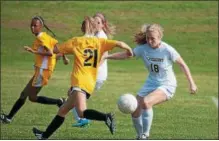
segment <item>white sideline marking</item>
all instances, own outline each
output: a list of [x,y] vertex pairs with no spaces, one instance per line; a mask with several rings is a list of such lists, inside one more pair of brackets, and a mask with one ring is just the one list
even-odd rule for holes
[[218,109],[218,99],[214,97],[212,97],[212,99]]

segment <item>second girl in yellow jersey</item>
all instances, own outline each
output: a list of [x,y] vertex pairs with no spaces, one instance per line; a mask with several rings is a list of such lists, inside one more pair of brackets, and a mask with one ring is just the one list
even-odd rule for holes
[[[24,49],[31,53],[35,54],[35,61],[34,65],[35,69],[35,73],[21,93],[18,99],[13,106],[9,114],[7,115],[3,113],[2,113],[0,118],[3,123],[10,123],[15,115],[25,103],[27,98],[32,102],[34,102],[44,104],[56,105],[60,107],[63,103],[65,99],[59,98],[61,99],[56,99],[43,96],[37,96],[43,86],[47,85],[55,67],[56,61],[56,54],[53,53],[53,50],[54,46],[59,42],[45,32],[42,32],[43,27],[47,28],[53,35],[55,35],[47,26],[44,22],[43,18],[39,16],[36,16],[31,19],[31,23],[30,27],[31,31],[36,37],[32,47],[24,46]],[[57,56],[63,56],[63,60],[65,64],[68,64],[68,60],[64,55],[60,54]]]

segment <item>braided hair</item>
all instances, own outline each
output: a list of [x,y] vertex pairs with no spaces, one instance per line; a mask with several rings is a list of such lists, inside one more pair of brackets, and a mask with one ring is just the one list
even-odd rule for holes
[[56,36],[52,30],[45,24],[44,19],[40,16],[35,16],[31,19],[33,20],[34,19],[41,21],[40,22],[43,26],[44,27],[50,32],[52,33],[55,38]]

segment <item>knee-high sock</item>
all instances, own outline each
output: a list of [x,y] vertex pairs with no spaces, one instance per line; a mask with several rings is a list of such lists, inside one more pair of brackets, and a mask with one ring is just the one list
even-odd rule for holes
[[142,116],[143,128],[143,132],[148,138],[149,136],[149,135],[152,123],[153,117],[153,109],[151,108],[149,109],[143,109]]
[[78,121],[80,120],[80,118],[76,110],[76,108],[73,108],[72,111],[74,119]]
[[88,109],[84,111],[84,118],[90,119],[93,120],[105,121],[106,119],[107,114],[100,112],[92,109]]
[[62,101],[59,99],[50,98],[43,96],[38,96],[37,99],[36,103],[37,102],[43,104],[55,104],[53,105],[58,104],[62,104]]
[[143,132],[142,118],[141,116],[140,116],[136,118],[132,117],[133,125],[137,133],[137,136],[140,137]]
[[47,128],[45,132],[43,133],[42,137],[46,139],[50,137],[63,123],[65,119],[65,118],[58,115],[55,116],[55,117]]
[[7,118],[12,119],[13,117],[24,104],[26,100],[27,99],[21,99],[19,98],[15,103],[12,108],[10,112],[7,116]]

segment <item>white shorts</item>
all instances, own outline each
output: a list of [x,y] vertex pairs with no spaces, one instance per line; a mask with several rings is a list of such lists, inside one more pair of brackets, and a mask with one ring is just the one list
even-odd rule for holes
[[162,90],[166,95],[167,96],[167,100],[171,99],[174,95],[176,90],[176,86],[172,86],[162,85],[163,86],[155,87],[146,87],[148,88],[142,87],[142,88],[138,93],[139,96],[144,97],[146,96],[155,90],[158,89]]
[[90,95],[89,93],[88,93],[84,90],[78,87],[71,87],[68,92],[68,96],[69,95],[73,94],[73,91],[78,91],[86,95],[86,98],[89,99]]
[[104,80],[98,80],[96,81],[95,90],[99,90],[103,85],[104,84]]

